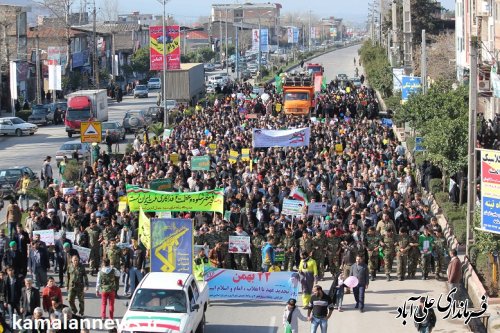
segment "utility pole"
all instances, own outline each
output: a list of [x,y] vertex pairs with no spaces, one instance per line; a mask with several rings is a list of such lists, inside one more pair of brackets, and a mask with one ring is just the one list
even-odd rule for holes
[[257,78],[260,78],[261,64],[261,56],[262,58],[261,51],[261,31],[262,33],[261,24],[261,19],[259,14],[258,21],[258,60],[258,73]]
[[424,95],[427,91],[427,63],[426,42],[426,33],[424,28],[421,33],[422,33],[421,50],[421,76],[422,92]]
[[397,2],[393,0],[392,5],[392,46],[393,48],[392,53],[393,55],[391,64],[393,67],[398,66],[400,62],[399,58],[400,56],[399,51],[398,30],[398,19]]
[[163,0],[163,5],[162,28],[162,47],[163,69],[163,78],[162,89],[163,99],[162,97],[163,102],[164,128],[167,128],[169,124],[167,104],[166,100],[167,84],[167,76],[166,74],[167,70],[166,47],[166,40],[167,36],[166,25],[166,1],[168,0]]
[[226,7],[225,12],[225,60],[226,72],[227,76],[229,76],[228,57],[228,17],[228,10]]
[[219,11],[219,62],[222,62],[222,28],[222,24],[221,20],[222,16],[221,14],[222,14],[220,10]]
[[98,58],[97,54],[98,46],[97,48],[96,29],[96,9],[95,2],[94,0],[93,15],[93,54],[94,52],[93,61],[94,80],[94,84],[98,90],[100,86],[99,81],[99,73]]
[[469,95],[469,122],[468,163],[468,167],[467,216],[466,243],[466,254],[468,255],[470,247],[471,233],[471,228],[474,222],[474,213],[476,206],[476,149],[475,151],[476,146],[477,100],[477,82],[478,40],[477,36],[472,36],[472,19],[473,15],[471,10],[469,21],[470,45],[470,54]]
[[308,26],[309,31],[308,36],[309,37],[308,42],[308,51],[311,52],[311,10],[309,10],[308,25],[309,27]]
[[[38,31],[37,32],[35,41],[35,45],[36,51],[35,49],[36,65],[36,103],[38,104],[42,104],[41,97],[41,80],[40,82],[41,74],[40,61],[39,42],[39,38]],[[38,26],[37,29],[38,30]]]

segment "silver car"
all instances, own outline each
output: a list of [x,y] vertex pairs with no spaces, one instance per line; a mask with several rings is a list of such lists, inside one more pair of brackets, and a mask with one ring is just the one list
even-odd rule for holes
[[103,141],[106,136],[106,132],[109,131],[110,137],[111,137],[113,142],[118,142],[125,139],[126,136],[125,129],[118,121],[108,121],[106,122],[102,122],[101,126],[102,132],[101,134]]
[[21,136],[25,134],[33,135],[38,129],[37,125],[30,123],[26,122],[20,118],[16,117],[5,117],[0,119],[0,135],[12,135]]
[[90,161],[91,147],[89,143],[83,143],[78,140],[73,140],[64,143],[55,154],[57,165],[63,160],[65,156],[69,159],[72,159],[75,152],[78,154],[78,160],[85,160]]
[[134,90],[134,98],[138,98],[143,97],[147,98],[149,93],[148,88],[146,85],[137,85]]

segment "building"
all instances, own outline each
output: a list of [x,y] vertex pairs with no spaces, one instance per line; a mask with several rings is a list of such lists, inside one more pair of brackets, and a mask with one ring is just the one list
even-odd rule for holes
[[142,25],[150,26],[154,25],[161,24],[162,20],[162,15],[144,14],[139,13],[141,12],[136,11],[129,14],[124,14],[118,15],[118,17],[117,22],[124,23],[134,23]]
[[321,37],[320,39],[325,40],[343,41],[347,35],[347,29],[343,22],[343,18],[337,18],[330,16],[330,17],[321,19],[321,25],[320,29]]
[[[500,50],[500,0],[457,0],[455,9],[456,15],[455,23],[456,41],[455,51],[456,55],[456,60],[457,80],[460,82],[467,82],[469,78],[470,66],[470,43],[471,37],[477,36],[478,40],[478,113],[482,113],[486,119],[491,119],[500,112],[500,100],[495,96],[500,96],[500,91],[495,91],[494,87],[500,87],[500,80],[497,75],[499,66],[498,57]],[[472,11],[468,11],[470,7]]]

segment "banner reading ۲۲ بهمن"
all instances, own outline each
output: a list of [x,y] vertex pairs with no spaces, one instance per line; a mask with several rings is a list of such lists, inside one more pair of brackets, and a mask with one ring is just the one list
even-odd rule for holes
[[128,205],[131,212],[138,212],[141,206],[144,212],[172,211],[172,212],[187,211],[210,212],[223,212],[223,206],[224,198],[223,191],[219,189],[195,192],[166,192],[150,190],[127,185],[127,193]]
[[300,284],[300,277],[298,272],[256,272],[222,269],[210,267],[205,267],[205,274],[204,279],[207,281],[209,289],[209,298],[212,300],[216,299],[229,300],[286,301],[291,298],[297,298]]

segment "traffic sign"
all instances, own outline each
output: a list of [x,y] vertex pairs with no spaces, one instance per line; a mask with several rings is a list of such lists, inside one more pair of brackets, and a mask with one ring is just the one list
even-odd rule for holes
[[81,134],[81,142],[84,143],[94,143],[92,142],[100,143],[102,139],[101,138],[101,131],[102,129],[101,122],[95,121],[91,121],[93,122],[81,122],[80,132]]
[[415,137],[415,146],[414,151],[417,152],[422,152],[426,150],[423,144],[424,144],[424,141],[422,137]]

